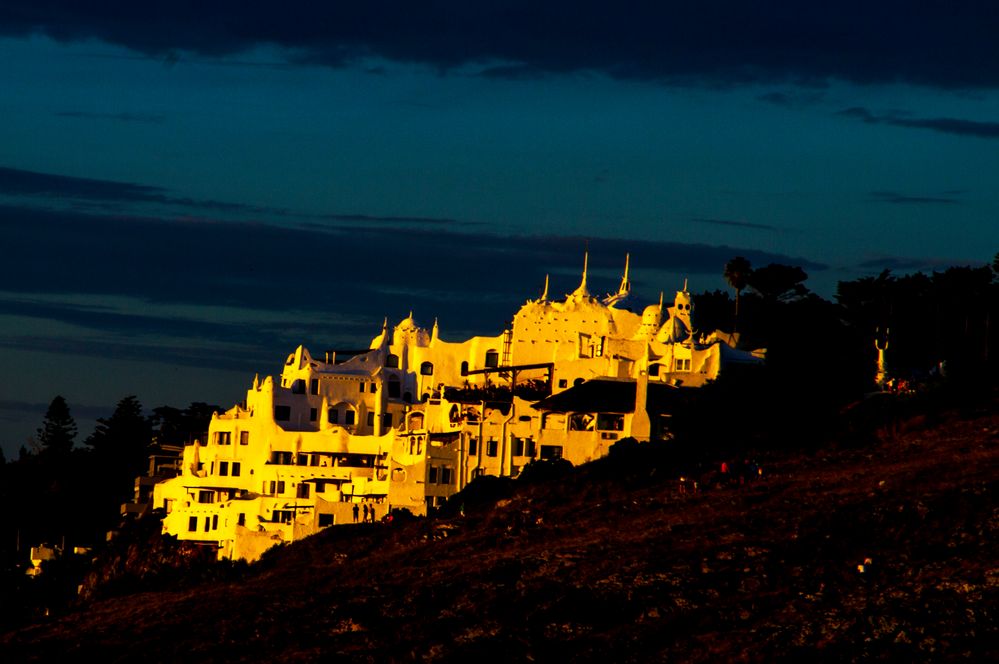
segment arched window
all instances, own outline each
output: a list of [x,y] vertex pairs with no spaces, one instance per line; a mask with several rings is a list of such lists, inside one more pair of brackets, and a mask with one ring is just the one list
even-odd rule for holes
[[421,375],[429,376],[433,376],[434,368],[432,362],[423,362],[420,367],[420,371]]
[[463,361],[460,366],[460,372],[461,376],[467,376],[469,367],[468,368],[468,363],[467,361]]
[[390,368],[399,368],[399,359],[398,355],[389,353],[386,357],[385,362],[385,367]]

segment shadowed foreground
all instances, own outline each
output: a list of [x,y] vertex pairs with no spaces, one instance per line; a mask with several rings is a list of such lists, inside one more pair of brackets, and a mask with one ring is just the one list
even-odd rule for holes
[[764,480],[723,485],[713,466],[696,473],[700,491],[680,494],[677,472],[650,450],[636,449],[575,471],[558,481],[518,487],[494,509],[469,503],[465,517],[335,528],[267,556],[239,582],[120,597],[95,603],[87,610],[0,637],[0,657],[5,661],[179,661],[317,661],[337,658],[358,661],[700,661],[800,659],[998,659],[999,566],[996,553],[999,528],[999,416],[980,413],[971,417],[945,416],[931,428],[915,429],[873,445],[759,457]]

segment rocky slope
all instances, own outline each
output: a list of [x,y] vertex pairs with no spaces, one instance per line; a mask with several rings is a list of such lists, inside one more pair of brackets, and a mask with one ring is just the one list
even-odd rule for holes
[[999,565],[996,546],[999,533],[999,411],[953,414],[874,443],[832,446],[817,451],[772,453],[756,456],[764,475],[755,481],[726,481],[715,464],[680,466],[674,452],[645,446],[579,469],[556,481],[493,487],[503,496],[495,505],[467,498],[464,515],[405,523],[343,526],[274,552],[235,581],[109,598],[62,618],[0,636],[2,661],[276,661],[619,661],[930,660],[999,660]]

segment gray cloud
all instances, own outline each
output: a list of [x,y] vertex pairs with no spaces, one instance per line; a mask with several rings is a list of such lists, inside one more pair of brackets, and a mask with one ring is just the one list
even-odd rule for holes
[[692,222],[711,225],[718,225],[743,228],[757,230],[775,231],[780,230],[776,227],[771,225],[740,221],[717,219],[696,217],[691,219]]
[[293,62],[337,66],[374,59],[427,64],[442,71],[472,65],[492,76],[519,77],[549,73],[597,71],[615,77],[689,84],[725,85],[781,81],[818,87],[831,77],[865,83],[901,81],[950,89],[999,86],[999,5],[981,2],[957,11],[951,3],[843,0],[834,6],[814,3],[781,3],[765,6],[733,0],[705,4],[669,1],[618,6],[594,0],[485,3],[449,0],[431,3],[391,0],[351,3],[285,2],[278,11],[271,5],[224,0],[211,3],[143,2],[112,1],[88,6],[71,0],[8,0],[0,10],[0,34],[20,36],[42,32],[60,41],[98,39],[179,64],[188,53],[210,58],[238,54],[265,43],[287,48]]
[[960,192],[944,192],[944,195],[931,196],[919,195],[908,195],[890,191],[873,191],[869,193],[869,200],[873,202],[895,204],[915,204],[946,205],[959,204],[961,201],[952,195]]
[[869,124],[887,125],[900,127],[931,130],[936,132],[961,136],[990,139],[999,138],[999,122],[987,122],[950,118],[912,118],[897,112],[890,112],[878,114],[862,107],[852,107],[841,111],[837,115],[855,118]]

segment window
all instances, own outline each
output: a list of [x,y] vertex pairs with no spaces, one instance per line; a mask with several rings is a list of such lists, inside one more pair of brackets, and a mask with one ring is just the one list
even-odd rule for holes
[[524,439],[514,437],[513,439],[512,452],[513,456],[524,456]]
[[423,362],[420,367],[420,374],[427,376],[432,376],[434,372],[434,368],[432,362]]
[[227,431],[220,431],[215,433],[216,445],[231,445],[231,433]]
[[392,413],[383,413],[383,427],[387,428],[391,428],[392,424]]
[[332,408],[328,408],[328,412],[327,414],[329,423],[334,424],[338,424],[339,420],[339,412],[336,408],[330,407]]
[[279,495],[284,494],[285,490],[285,481],[277,481],[276,492]]
[[291,411],[290,406],[282,405],[276,405],[274,408],[274,419],[277,421],[289,421],[291,418]]
[[390,368],[399,368],[399,359],[398,355],[389,353],[386,357],[385,363],[385,367]]
[[536,442],[532,439],[528,438],[525,442],[524,456],[532,457],[533,458],[536,454]]
[[240,462],[233,462],[231,469],[231,474],[234,478],[240,476],[241,466]]
[[228,476],[229,467],[229,463],[225,461],[221,461],[219,464],[219,476]]
[[307,454],[303,453],[299,453],[296,458],[296,465],[303,466],[309,466],[309,458]]
[[296,498],[309,498],[310,492],[310,485],[305,482],[300,482],[297,487]]
[[188,524],[188,531],[193,532],[197,530],[197,524],[198,518],[195,516],[190,516]]
[[204,531],[206,532],[210,532],[211,518],[206,516],[204,522]]
[[473,456],[477,455],[478,451],[478,439],[473,437],[469,439],[468,452],[469,456]]
[[240,431],[239,445],[248,445],[249,441],[249,431]]
[[355,412],[348,409],[345,413],[345,425],[353,425],[355,422]]
[[326,527],[334,525],[334,514],[318,514],[318,527]]
[[212,530],[217,530],[218,528],[218,515],[214,515],[212,518]]
[[567,379],[559,379],[558,382],[558,387],[561,388],[567,388],[568,384],[568,383]]
[[377,383],[372,382],[370,385],[369,389],[370,393],[374,394],[377,390]]
[[486,444],[486,455],[490,457],[496,457],[498,450],[498,442],[494,439],[490,439]]
[[215,502],[215,495],[214,491],[208,490],[200,490],[198,496],[198,502],[202,504],[210,504]]
[[272,514],[272,522],[276,523],[289,524],[293,522],[293,512],[290,510],[274,510]]
[[497,368],[499,365],[499,353],[494,350],[488,350],[485,355],[485,367],[490,368]]
[[596,427],[598,430],[609,431],[622,431],[624,427],[624,417],[622,414],[602,413],[598,413]]
[[365,390],[365,384],[362,380],[362,382],[359,382],[359,392],[362,392],[362,394]]
[[399,378],[396,376],[390,376],[388,380],[388,398],[399,398],[401,391],[401,384]]
[[562,446],[554,445],[541,445],[540,450],[540,459],[551,459],[562,458],[562,453],[563,449]]
[[660,364],[650,364],[648,368],[648,375],[651,377],[655,377],[659,376],[660,368]]
[[460,375],[463,376],[467,376],[469,368],[468,362],[467,361],[463,361],[460,366]]
[[315,395],[319,395],[319,379],[313,377],[310,381],[310,394]]
[[370,426],[374,426],[374,418],[375,414],[372,410],[367,413],[367,426],[372,427]]
[[292,452],[288,451],[272,451],[270,462],[276,465],[292,465]]
[[305,394],[305,381],[302,379],[296,379],[292,384],[291,389],[292,393],[297,394]]
[[427,483],[431,484],[436,484],[438,477],[438,468],[434,466],[429,466],[428,477]]
[[440,471],[440,484],[450,485],[452,480],[452,469],[448,467],[442,467]]
[[317,421],[318,413],[317,409],[315,408],[310,408],[310,422],[313,422]]
[[239,513],[238,516],[237,525],[240,526],[245,526],[245,513]]

